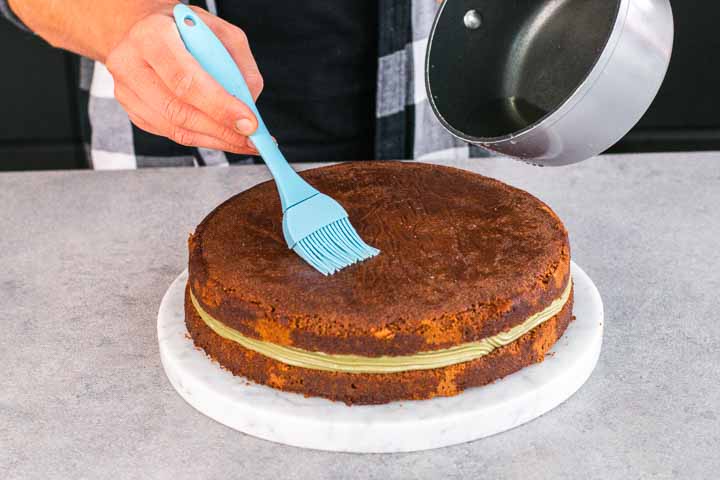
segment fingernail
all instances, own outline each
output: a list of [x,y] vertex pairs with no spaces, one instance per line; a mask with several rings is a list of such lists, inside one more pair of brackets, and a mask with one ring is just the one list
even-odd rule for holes
[[249,135],[254,133],[254,126],[252,121],[246,118],[242,118],[236,121],[235,127],[241,134],[245,135]]
[[251,148],[257,150],[257,149],[254,144],[250,138],[248,138],[247,141],[247,145]]

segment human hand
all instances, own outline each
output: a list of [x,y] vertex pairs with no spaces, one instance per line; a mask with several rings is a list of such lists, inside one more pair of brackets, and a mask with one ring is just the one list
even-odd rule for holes
[[[140,128],[151,133],[167,137],[180,144],[221,150],[234,153],[258,155],[247,137],[257,129],[257,120],[248,106],[231,95],[204,70],[186,49],[179,35],[170,9],[147,15],[134,24],[107,56],[105,63],[115,82],[115,97],[127,112],[132,122]],[[246,35],[241,29],[197,7],[192,7],[225,46],[241,70],[255,100],[263,89],[263,80],[250,49]]]

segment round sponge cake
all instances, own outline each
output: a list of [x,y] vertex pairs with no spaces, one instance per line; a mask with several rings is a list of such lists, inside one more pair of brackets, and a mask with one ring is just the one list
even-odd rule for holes
[[[274,182],[266,182],[229,199],[207,216],[190,239],[189,281],[186,296],[186,326],[195,343],[231,372],[275,388],[357,404],[369,404],[456,394],[466,388],[483,385],[542,360],[572,319],[572,289],[570,279],[570,251],[566,229],[551,209],[530,194],[485,177],[457,169],[421,163],[369,162],[343,164],[307,171],[302,174],[315,187],[339,201],[349,213],[350,220],[365,241],[381,250],[381,255],[325,278],[288,249],[282,235],[282,212]],[[460,351],[466,354],[456,362],[446,360]],[[477,351],[482,346],[482,354],[468,356],[467,351]],[[432,363],[436,357],[446,359],[441,363]],[[310,360],[296,362],[289,357]]]

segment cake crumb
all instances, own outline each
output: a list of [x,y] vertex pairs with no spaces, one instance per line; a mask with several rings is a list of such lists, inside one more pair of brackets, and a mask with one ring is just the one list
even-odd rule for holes
[[390,330],[390,329],[386,327],[374,332],[373,335],[375,337],[382,340],[390,340],[395,337],[395,333]]

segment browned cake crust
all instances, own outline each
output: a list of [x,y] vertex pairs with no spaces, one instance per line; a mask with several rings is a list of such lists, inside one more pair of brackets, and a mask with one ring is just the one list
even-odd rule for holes
[[[368,356],[403,355],[445,348],[490,337],[525,321],[531,314],[541,311],[561,295],[569,279],[570,250],[566,231],[558,217],[543,203],[527,193],[494,180],[457,169],[418,163],[377,162],[344,164],[303,172],[303,176],[319,189],[340,201],[362,238],[383,252],[377,257],[345,269],[330,277],[323,277],[288,249],[282,236],[282,214],[274,182],[266,182],[231,198],[211,212],[190,238],[189,285],[202,308],[219,321],[249,337],[312,351]],[[484,373],[470,383],[478,384],[498,378],[522,364],[534,362],[527,355],[516,358],[508,367],[496,365],[498,375]],[[224,364],[223,354],[212,349],[225,343],[204,342],[203,347]],[[372,399],[360,392],[353,397],[338,392],[325,394],[332,397]],[[253,368],[254,380],[270,383],[268,374],[260,375],[261,368]],[[252,361],[269,368],[276,363],[255,357]],[[420,397],[435,391],[428,379]],[[457,376],[461,385],[469,384],[468,373]],[[321,394],[320,382],[305,390]],[[202,330],[196,328],[190,332],[198,336]],[[326,378],[315,374],[303,378]],[[418,374],[401,374],[410,379]]]
[[573,295],[560,313],[515,341],[473,361],[437,369],[385,374],[362,374],[329,372],[290,366],[256,353],[218,335],[206,325],[194,309],[186,289],[185,307],[187,328],[196,345],[204,350],[217,362],[232,373],[281,390],[326,398],[351,404],[380,404],[401,400],[416,400],[455,395],[468,388],[485,385],[515,372],[529,365],[543,361],[546,353],[563,334],[572,319]]

